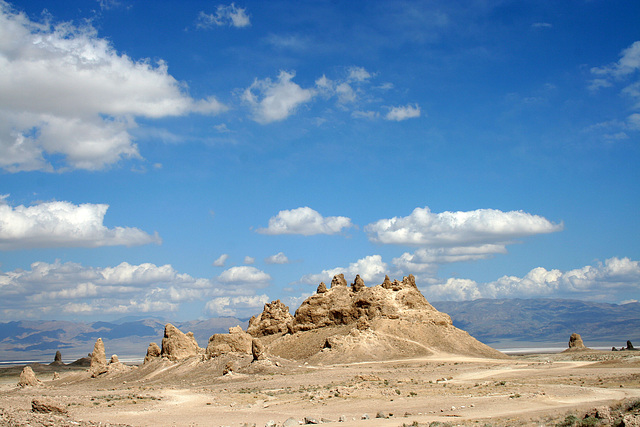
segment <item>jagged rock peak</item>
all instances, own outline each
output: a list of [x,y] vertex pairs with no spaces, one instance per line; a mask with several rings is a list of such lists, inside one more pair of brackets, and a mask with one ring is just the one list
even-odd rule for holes
[[382,286],[386,289],[391,289],[392,285],[391,281],[388,275],[385,275],[385,278],[382,284]]
[[305,300],[296,311],[290,330],[294,333],[328,326],[345,325],[357,322],[361,318],[362,322],[380,318],[394,319],[411,316],[439,324],[451,324],[450,316],[439,312],[431,306],[417,288],[414,276],[410,275],[404,278],[402,282],[392,281],[386,277],[382,285],[371,287],[366,287],[362,278],[358,274],[351,287],[346,286],[346,282],[342,273],[333,277],[331,289],[323,293],[316,293]]
[[331,282],[331,288],[342,286],[346,287],[347,286],[347,282],[344,277],[344,274],[339,274],[334,276]]
[[185,334],[172,324],[168,323],[165,327],[164,333],[164,337],[162,341],[162,346],[161,355],[173,361],[179,361],[199,354],[203,351],[198,345],[194,337],[192,332]]
[[60,351],[56,351],[56,353],[54,357],[54,362],[62,362],[62,356]]
[[570,337],[569,342],[568,344],[570,349],[582,349],[586,348],[580,334],[576,333],[572,333]]
[[146,355],[144,361],[145,364],[151,361],[161,357],[161,349],[156,342],[151,342],[148,347]]
[[289,307],[287,306],[278,299],[264,305],[263,312],[257,316],[253,316],[250,320],[247,330],[247,333],[254,337],[258,337],[288,332],[288,326],[294,318],[289,311]]
[[366,286],[363,279],[361,278],[359,274],[357,274],[354,281],[351,286],[352,290],[355,292],[359,292],[366,288]]
[[322,282],[318,285],[317,289],[317,293],[319,294],[327,292],[327,288],[324,282]]
[[101,338],[97,338],[93,351],[91,354],[91,359],[89,371],[91,373],[91,377],[95,377],[108,371],[105,349],[103,341]]

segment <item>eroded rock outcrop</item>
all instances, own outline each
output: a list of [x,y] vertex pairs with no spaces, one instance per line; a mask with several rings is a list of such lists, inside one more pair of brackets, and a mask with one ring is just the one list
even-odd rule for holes
[[252,341],[252,351],[253,361],[267,360],[266,350],[265,346],[262,344],[260,340],[254,338]]
[[262,313],[251,318],[247,329],[247,333],[254,337],[259,337],[283,333],[288,331],[293,318],[289,311],[289,307],[284,304],[279,299],[265,305]]
[[17,385],[21,387],[31,387],[41,385],[42,383],[36,376],[33,370],[30,366],[25,366],[22,371],[20,375],[19,380]]
[[437,353],[449,353],[501,358],[506,356],[478,341],[465,332],[453,326],[451,319],[447,314],[437,311],[421,294],[412,275],[404,277],[402,281],[392,280],[387,276],[381,285],[367,287],[359,274],[349,287],[342,273],[333,277],[330,288],[319,286],[317,293],[307,298],[296,311],[288,327],[289,333],[267,341],[267,349],[272,356],[308,361],[312,363],[341,363],[364,360],[380,360],[431,355]]
[[54,358],[54,361],[49,364],[51,366],[63,366],[64,364],[62,361],[62,356],[60,351],[56,351]]
[[438,311],[428,303],[415,284],[415,278],[411,275],[404,278],[402,282],[396,280],[392,282],[387,277],[382,285],[368,288],[358,274],[351,287],[347,286],[343,274],[333,277],[331,289],[325,292],[313,295],[305,300],[295,313],[291,327],[292,332],[296,332],[321,328],[328,326],[347,325],[358,321],[367,322],[377,318],[397,319],[408,314],[407,310],[411,310],[414,317],[417,313],[423,320],[443,325],[451,325],[451,320],[449,316]]
[[239,326],[229,328],[229,334],[215,334],[210,337],[205,353],[207,358],[216,357],[228,353],[237,353],[252,354],[252,346],[253,336],[242,330],[243,329]]
[[581,334],[574,333],[570,336],[569,343],[569,348],[572,349],[584,349],[586,348],[580,335]]
[[91,354],[91,359],[89,371],[91,373],[91,377],[94,378],[108,371],[108,368],[104,344],[102,339],[98,338],[95,343],[93,352]]
[[161,358],[161,353],[162,353],[161,349],[156,342],[151,342],[148,347],[146,355],[144,361],[145,364],[151,361]]
[[161,356],[167,358],[172,361],[180,361],[200,354],[204,351],[198,345],[193,335],[193,333],[189,332],[185,334],[172,324],[169,323],[165,325],[164,336],[162,343]]

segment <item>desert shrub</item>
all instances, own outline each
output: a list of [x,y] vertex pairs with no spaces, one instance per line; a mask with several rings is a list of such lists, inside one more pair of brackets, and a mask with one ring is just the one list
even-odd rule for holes
[[581,420],[580,421],[578,425],[580,427],[593,427],[597,426],[601,423],[600,422],[597,418],[593,417],[590,416]]
[[579,420],[575,415],[571,414],[572,415],[567,415],[564,420],[557,424],[555,425],[558,427],[572,427],[576,425],[576,424]]

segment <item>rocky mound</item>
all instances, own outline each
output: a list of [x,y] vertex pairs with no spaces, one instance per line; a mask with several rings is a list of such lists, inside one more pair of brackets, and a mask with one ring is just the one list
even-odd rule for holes
[[203,353],[203,349],[199,347],[193,335],[193,333],[189,332],[185,334],[172,324],[169,323],[165,325],[164,336],[162,344],[161,356],[173,361],[179,361]]
[[261,329],[269,353],[284,358],[320,363],[333,363],[426,356],[438,353],[451,353],[482,357],[505,357],[503,354],[477,341],[467,333],[453,326],[449,316],[436,310],[419,291],[412,275],[403,278],[402,282],[386,278],[382,284],[368,288],[358,274],[350,287],[342,274],[334,276],[329,289],[320,284],[318,292],[305,300],[298,309],[292,319],[282,316],[282,323],[270,325],[277,337],[267,338],[266,329]]
[[279,300],[277,300],[264,305],[263,312],[257,316],[253,316],[249,321],[247,333],[255,337],[259,337],[287,332],[288,330],[288,325],[292,322],[293,318],[289,311],[289,307],[284,304]]
[[580,334],[576,333],[573,333],[570,337],[568,345],[568,349],[567,349],[563,351],[568,352],[583,351],[590,350],[589,348],[585,346]]
[[252,354],[252,343],[253,337],[242,330],[243,329],[239,326],[229,328],[229,334],[215,334],[210,337],[205,353],[207,358],[211,358],[232,352],[237,353]]

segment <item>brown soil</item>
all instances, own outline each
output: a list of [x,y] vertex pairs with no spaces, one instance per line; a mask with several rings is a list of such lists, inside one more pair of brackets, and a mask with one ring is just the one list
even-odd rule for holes
[[[452,425],[554,425],[570,414],[581,416],[592,407],[615,404],[625,399],[640,399],[640,356],[630,352],[587,352],[521,356],[496,359],[453,355],[430,350],[431,355],[407,359],[327,364],[295,362],[274,357],[269,361],[251,362],[251,355],[233,356],[227,355],[204,361],[195,357],[179,363],[160,360],[123,372],[106,374],[92,379],[87,371],[56,367],[34,370],[44,385],[37,387],[17,388],[19,369],[0,369],[0,425],[31,426],[59,425],[70,426],[124,425],[139,426],[219,426],[266,425],[271,419],[280,425],[290,417],[301,421],[307,417],[333,425],[388,426],[417,425],[425,426],[435,421]],[[33,398],[48,400],[68,409],[68,416],[30,413]],[[234,366],[231,374],[221,375],[227,366]],[[52,380],[53,370],[60,372],[60,380]],[[375,418],[379,412],[389,418]]]

